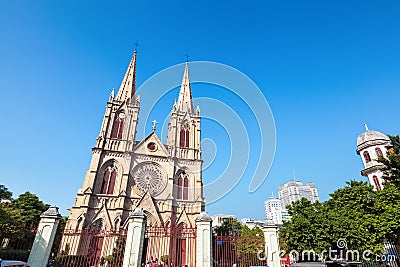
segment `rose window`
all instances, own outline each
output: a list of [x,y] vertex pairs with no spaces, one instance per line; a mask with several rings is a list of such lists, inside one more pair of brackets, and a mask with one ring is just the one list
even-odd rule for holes
[[164,173],[162,169],[156,165],[151,163],[145,163],[138,166],[135,171],[133,175],[135,183],[138,189],[143,193],[147,191],[153,196],[157,195],[162,192],[166,185],[166,180],[164,177]]

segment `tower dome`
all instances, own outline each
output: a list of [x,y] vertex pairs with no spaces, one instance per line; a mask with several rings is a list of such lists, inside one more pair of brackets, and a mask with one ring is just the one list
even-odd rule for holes
[[381,190],[384,185],[384,174],[382,170],[385,166],[379,161],[379,157],[386,157],[386,154],[389,147],[391,147],[391,142],[388,136],[382,133],[377,131],[369,130],[366,124],[365,125],[366,131],[358,136],[357,141],[357,154],[361,156],[362,161],[364,165],[364,168],[361,172],[361,174],[369,179],[370,183],[374,186],[375,190]]
[[378,145],[390,145],[390,140],[388,136],[380,132],[372,130],[369,130],[367,126],[365,124],[366,128],[366,131],[358,136],[357,141],[357,154],[360,154],[360,151],[367,147]]

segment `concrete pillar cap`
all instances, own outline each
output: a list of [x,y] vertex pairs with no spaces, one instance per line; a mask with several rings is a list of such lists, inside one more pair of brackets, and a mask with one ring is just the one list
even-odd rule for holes
[[55,206],[52,206],[48,208],[48,210],[43,213],[42,213],[40,217],[43,218],[58,218],[56,219],[62,218],[61,214],[59,212],[59,208]]
[[195,222],[212,222],[212,220],[210,216],[205,212],[201,212],[199,216],[195,219]]
[[143,208],[135,208],[135,210],[131,213],[129,217],[132,218],[141,218],[146,219],[147,217],[147,216],[144,211]]

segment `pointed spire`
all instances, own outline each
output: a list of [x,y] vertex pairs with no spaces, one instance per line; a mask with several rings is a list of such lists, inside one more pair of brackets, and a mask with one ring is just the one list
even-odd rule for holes
[[193,113],[194,108],[193,106],[192,93],[190,84],[189,71],[188,63],[186,60],[186,64],[183,77],[177,104],[177,109],[184,112],[188,111],[189,113]]
[[114,99],[115,92],[114,94],[115,89],[113,88],[109,96],[109,101],[115,100]]
[[117,94],[116,99],[116,100],[129,102],[135,100],[136,82],[136,50],[135,50],[123,80]]
[[364,123],[365,130],[368,131],[369,129],[367,125],[367,123]]

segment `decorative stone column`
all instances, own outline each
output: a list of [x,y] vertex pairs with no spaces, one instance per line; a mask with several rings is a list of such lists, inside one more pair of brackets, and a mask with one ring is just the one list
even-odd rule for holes
[[196,225],[196,267],[213,267],[212,246],[212,219],[205,212],[201,212],[199,216],[195,219]]
[[123,267],[141,267],[141,260],[145,234],[146,220],[147,217],[142,208],[137,208],[129,215],[128,230],[126,243],[123,263]]
[[49,258],[55,236],[59,221],[62,217],[58,211],[58,207],[51,207],[41,215],[41,219],[39,223],[38,228],[33,244],[29,257],[28,262],[32,267],[42,267],[46,266]]
[[279,248],[278,233],[278,229],[276,225],[267,225],[262,228],[264,234],[265,246],[265,254],[267,258],[267,263],[266,265],[270,267],[280,267],[280,257]]

